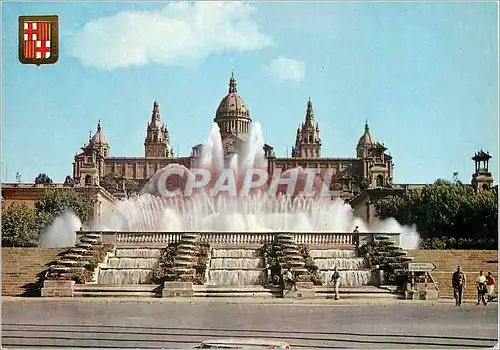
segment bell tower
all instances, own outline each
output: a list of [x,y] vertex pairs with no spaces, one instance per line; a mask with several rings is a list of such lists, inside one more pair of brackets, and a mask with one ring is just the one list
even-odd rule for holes
[[148,124],[146,137],[144,145],[145,147],[145,157],[169,158],[173,157],[173,151],[170,143],[168,131],[166,125],[161,122],[161,120],[158,101],[154,101],[153,109],[152,113],[151,120]]
[[472,184],[476,189],[481,190],[488,190],[492,188],[493,182],[493,178],[491,173],[489,170],[489,161],[492,157],[490,156],[488,152],[483,152],[485,151],[481,150],[476,153],[472,159],[475,163],[475,171],[472,177]]
[[292,157],[311,158],[321,158],[321,145],[322,145],[320,136],[318,123],[315,121],[313,105],[311,99],[309,98],[307,106],[305,121],[297,129],[295,145],[292,149]]

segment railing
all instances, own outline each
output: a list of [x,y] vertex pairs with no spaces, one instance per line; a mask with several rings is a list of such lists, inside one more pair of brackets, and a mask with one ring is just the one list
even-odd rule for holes
[[262,244],[271,242],[274,240],[275,234],[270,232],[200,232],[200,241],[204,243],[213,244]]
[[352,245],[354,241],[353,233],[327,233],[305,232],[303,233],[292,233],[297,244],[328,245]]
[[[164,246],[171,243],[179,242],[184,232],[179,231],[175,232],[129,232],[91,231],[102,234],[102,242],[121,246],[125,245],[157,245]],[[262,244],[272,242],[275,238],[277,234],[283,232],[235,232],[195,231],[189,233],[194,233],[199,234],[201,242],[212,244]],[[332,232],[290,232],[293,236],[296,244],[319,245],[355,245],[357,240],[354,233]],[[369,243],[378,235],[389,235],[399,246],[400,240],[400,233],[359,233],[360,244]],[[77,238],[79,238],[90,231],[77,231]]]

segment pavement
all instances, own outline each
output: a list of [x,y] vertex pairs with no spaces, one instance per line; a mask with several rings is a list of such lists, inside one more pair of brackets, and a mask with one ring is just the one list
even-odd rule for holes
[[492,347],[498,345],[498,303],[491,303],[486,306],[475,306],[475,301],[467,301],[462,307],[455,307],[452,300],[429,301],[344,299],[339,301],[322,299],[309,300],[234,298],[230,300],[214,298],[98,298],[26,298],[4,297],[2,315],[2,348],[64,348],[191,348],[210,338],[233,337],[243,338],[252,337],[271,339],[289,342],[292,348],[416,348],[421,349],[444,348],[469,348]]

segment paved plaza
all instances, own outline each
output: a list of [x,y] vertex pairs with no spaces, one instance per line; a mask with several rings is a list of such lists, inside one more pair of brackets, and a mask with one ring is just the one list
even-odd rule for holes
[[287,341],[295,348],[311,347],[326,348],[436,348],[491,347],[497,345],[497,303],[492,303],[485,307],[476,307],[472,301],[459,308],[449,302],[393,301],[382,302],[345,300],[334,304],[331,300],[300,301],[272,300],[227,301],[210,299],[183,300],[175,299],[60,299],[56,300],[9,298],[3,300],[2,324],[2,346],[9,348],[20,346],[32,346],[38,348],[54,346],[112,348],[192,348],[205,339],[221,337],[257,337]]

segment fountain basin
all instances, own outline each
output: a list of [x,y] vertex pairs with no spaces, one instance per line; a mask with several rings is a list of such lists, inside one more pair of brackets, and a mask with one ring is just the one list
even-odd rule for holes
[[181,243],[179,246],[179,248],[186,248],[195,250],[196,249],[196,245],[189,243]]
[[86,237],[82,237],[81,239],[80,237],[80,242],[85,243],[95,244],[96,243],[100,240],[96,238]]
[[101,238],[102,235],[98,233],[94,233],[90,232],[91,233],[86,233],[85,236],[86,237],[92,238],[96,239]]
[[179,262],[190,261],[194,258],[191,256],[187,256],[183,255],[181,256],[176,256],[174,259],[175,262]]
[[83,266],[87,264],[88,263],[87,261],[79,260],[59,260],[57,263],[61,265],[70,266]]
[[415,258],[411,257],[406,256],[399,258],[402,260],[400,261],[406,262],[411,261]]
[[75,246],[78,248],[84,248],[88,249],[92,247],[92,244],[88,243],[77,243]]
[[71,252],[74,253],[78,254],[81,253],[85,253],[89,250],[85,248],[71,248]]
[[75,254],[69,253],[64,255],[64,258],[70,258],[68,259],[78,260],[82,258],[84,256],[80,254]]
[[173,271],[180,274],[191,274],[195,273],[195,269],[186,268],[184,267],[175,267],[171,269]]
[[70,272],[71,270],[71,268],[70,267],[58,266],[54,266],[56,267],[52,267],[51,270],[55,272]]

